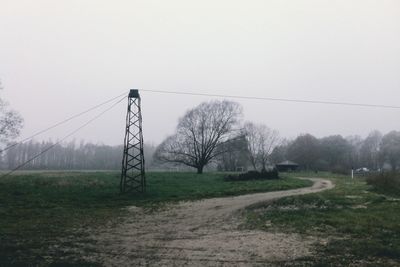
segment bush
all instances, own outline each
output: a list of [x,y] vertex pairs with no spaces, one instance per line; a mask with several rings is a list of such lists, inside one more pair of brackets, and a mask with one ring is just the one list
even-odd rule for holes
[[335,165],[334,169],[333,167],[331,171],[333,172],[331,173],[344,175],[349,175],[351,171],[349,169],[342,166],[337,165],[336,167]]
[[384,173],[375,174],[368,176],[367,181],[366,179],[367,183],[368,184],[374,187],[374,189],[380,192],[385,193],[397,195],[400,195],[400,173],[386,172]]
[[277,169],[272,169],[274,170],[268,171],[264,170],[260,172],[256,171],[248,171],[248,172],[237,175],[229,175],[224,178],[227,181],[239,181],[258,180],[266,180],[279,179],[279,174]]

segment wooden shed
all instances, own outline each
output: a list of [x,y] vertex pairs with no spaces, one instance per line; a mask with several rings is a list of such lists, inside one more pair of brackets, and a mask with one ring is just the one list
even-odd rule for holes
[[279,172],[281,172],[296,171],[298,169],[299,165],[297,163],[287,160],[277,164],[276,163],[276,167]]

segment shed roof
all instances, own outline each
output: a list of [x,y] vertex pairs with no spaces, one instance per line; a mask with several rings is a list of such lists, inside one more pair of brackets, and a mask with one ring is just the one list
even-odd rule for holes
[[287,160],[285,161],[284,161],[280,163],[276,164],[276,165],[283,166],[299,166],[297,163]]

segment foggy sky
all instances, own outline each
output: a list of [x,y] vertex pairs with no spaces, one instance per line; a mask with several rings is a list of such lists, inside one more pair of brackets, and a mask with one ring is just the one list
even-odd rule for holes
[[[196,1],[180,0],[159,1],[39,0],[0,0],[0,79],[4,88],[1,94],[25,118],[25,126],[21,138],[28,136],[67,117],[134,88],[284,98],[369,103],[373,104],[400,105],[400,0],[336,0],[257,1],[209,0]],[[244,119],[265,124],[289,138],[307,132],[319,137],[334,134],[365,136],[370,130],[377,129],[385,133],[390,130],[400,130],[399,120],[400,110],[287,103],[247,100],[237,101],[243,105]],[[142,92],[144,141],[157,143],[173,132],[178,120],[187,109],[212,98],[193,96],[182,96]],[[76,135],[74,139],[110,144],[120,144],[123,140],[126,106],[125,102]],[[41,136],[38,140],[51,138],[56,141],[98,113],[101,109],[79,120]]]

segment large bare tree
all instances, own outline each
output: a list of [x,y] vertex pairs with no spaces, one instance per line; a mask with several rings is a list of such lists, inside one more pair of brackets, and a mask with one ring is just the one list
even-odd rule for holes
[[255,124],[251,122],[246,122],[244,125],[244,132],[247,140],[249,157],[250,162],[255,170],[257,166],[261,166],[261,170],[265,170],[269,160],[271,154],[274,148],[280,144],[281,140],[278,131],[271,129],[265,125],[261,124]]
[[197,169],[197,173],[201,174],[204,167],[218,156],[225,152],[223,145],[236,137],[236,128],[242,114],[242,108],[237,102],[226,101],[217,101],[205,102],[187,112],[179,121],[175,134],[169,137],[160,144],[155,153],[155,157],[160,160],[166,162],[180,163]]

